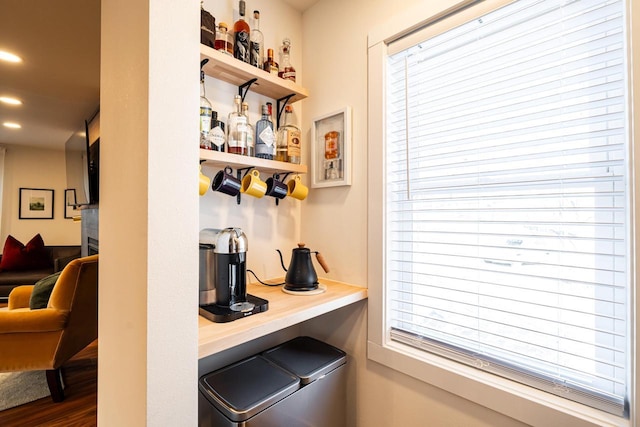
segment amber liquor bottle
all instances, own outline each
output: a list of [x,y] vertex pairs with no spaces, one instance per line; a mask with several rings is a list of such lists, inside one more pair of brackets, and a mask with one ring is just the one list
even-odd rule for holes
[[278,64],[274,59],[274,53],[273,49],[268,49],[267,52],[267,59],[264,64],[263,69],[268,72],[275,75],[278,75],[279,71]]
[[245,12],[245,0],[239,0],[239,11],[240,17],[234,24],[233,30],[235,35],[234,50],[234,57],[246,63],[250,63],[250,25],[244,20]]
[[296,82],[296,72],[294,68],[290,62],[291,44],[289,39],[285,38],[281,47],[280,48],[281,59],[280,64],[281,65],[278,73],[279,77]]

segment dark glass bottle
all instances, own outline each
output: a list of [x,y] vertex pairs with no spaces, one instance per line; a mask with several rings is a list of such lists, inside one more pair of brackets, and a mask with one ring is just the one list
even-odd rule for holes
[[209,139],[211,143],[211,148],[212,150],[224,152],[226,143],[225,126],[224,122],[218,120],[217,113],[216,111],[212,111],[211,124],[211,130],[209,133]]

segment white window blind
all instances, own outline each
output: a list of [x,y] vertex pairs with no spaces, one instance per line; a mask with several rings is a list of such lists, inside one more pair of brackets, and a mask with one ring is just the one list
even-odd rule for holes
[[626,88],[623,1],[585,1],[521,0],[390,55],[387,61],[386,118],[386,324],[390,338],[618,415],[626,415],[628,371],[627,170]]

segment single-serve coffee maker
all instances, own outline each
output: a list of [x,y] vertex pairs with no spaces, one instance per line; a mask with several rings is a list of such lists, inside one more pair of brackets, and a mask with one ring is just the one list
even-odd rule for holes
[[200,232],[199,252],[200,264],[199,276],[200,290],[199,302],[201,315],[210,320],[219,323],[232,321],[252,314],[268,310],[268,301],[248,294],[246,290],[246,263],[248,242],[246,236],[240,228],[226,228],[222,230],[204,229]]

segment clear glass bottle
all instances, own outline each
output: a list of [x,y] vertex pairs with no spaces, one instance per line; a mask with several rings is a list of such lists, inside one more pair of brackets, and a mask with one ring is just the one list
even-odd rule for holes
[[290,80],[294,82],[296,81],[296,73],[294,68],[290,62],[291,44],[289,39],[285,38],[281,47],[280,48],[280,67],[278,75],[284,79]]
[[200,72],[201,81],[200,86],[200,148],[211,149],[210,143],[208,137],[209,133],[211,129],[211,119],[212,107],[210,102],[206,97],[205,89],[204,72],[202,69]]
[[273,49],[268,49],[267,52],[267,59],[264,64],[263,69],[271,74],[278,75],[279,71],[279,67],[277,62],[275,62],[274,57],[274,53]]
[[241,99],[240,95],[235,95],[234,100],[234,110],[229,114],[227,122],[227,152],[235,154],[246,155],[246,118],[241,111]]
[[292,106],[288,105],[285,108],[284,124],[278,129],[277,135],[276,156],[276,160],[285,161],[292,163],[299,164],[301,163],[301,135],[300,128],[295,124],[293,116],[293,110]]
[[270,117],[270,114],[268,105],[263,105],[261,110],[262,114],[261,119],[256,122],[256,134],[255,139],[256,143],[255,147],[256,151],[255,157],[273,160],[275,148],[275,135],[273,129],[273,124]]
[[234,46],[232,34],[229,33],[227,24],[224,22],[220,22],[216,30],[216,36],[214,44],[214,49],[233,56],[234,50]]
[[234,57],[244,62],[249,63],[250,61],[250,29],[249,24],[244,20],[245,12],[245,0],[239,0],[239,11],[240,17],[234,24],[233,30],[235,39],[234,40]]
[[254,128],[249,118],[248,107],[248,102],[242,102],[242,113],[246,120],[246,155],[254,157],[255,155]]
[[209,139],[212,150],[224,152],[225,150],[226,139],[225,130],[225,125],[223,121],[218,120],[217,113],[216,111],[212,111],[211,122],[211,130],[209,133]]
[[264,37],[262,33],[259,28],[260,14],[259,10],[254,10],[253,15],[254,19],[254,23],[250,33],[250,61],[251,65],[255,66],[263,70],[264,62]]

